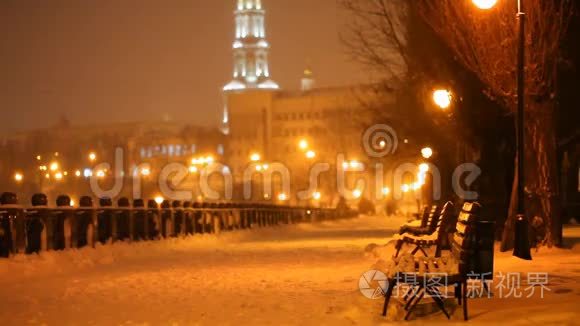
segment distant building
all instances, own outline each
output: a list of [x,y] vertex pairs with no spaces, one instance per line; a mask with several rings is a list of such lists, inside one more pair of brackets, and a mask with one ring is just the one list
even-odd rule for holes
[[[260,0],[240,0],[235,14],[236,24],[236,37],[233,45],[234,61],[233,80],[224,87],[224,131],[228,136],[225,159],[232,168],[236,182],[240,182],[246,169],[252,160],[252,156],[259,156],[262,162],[282,162],[293,172],[299,171],[307,176],[308,172],[304,167],[320,161],[336,163],[337,155],[342,154],[346,160],[364,160],[367,156],[363,151],[361,140],[364,131],[370,120],[371,112],[364,104],[374,96],[370,87],[355,86],[347,87],[317,88],[312,70],[307,68],[299,85],[299,91],[284,91],[270,77],[267,53],[270,47],[265,38],[265,11]],[[306,147],[300,148],[300,142],[307,143]]]

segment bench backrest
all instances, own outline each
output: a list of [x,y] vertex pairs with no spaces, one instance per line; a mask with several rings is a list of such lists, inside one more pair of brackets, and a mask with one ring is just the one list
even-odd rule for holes
[[437,205],[433,205],[429,213],[428,220],[426,226],[429,230],[429,234],[435,231],[440,220],[441,216],[440,217],[441,210],[441,206]]
[[421,226],[422,228],[427,227],[429,219],[429,216],[432,209],[433,208],[429,206],[425,206],[423,209],[421,216]]
[[438,235],[437,244],[439,246],[443,246],[446,244],[446,240],[451,233],[455,231],[455,225],[457,222],[457,216],[455,213],[455,207],[453,203],[449,201],[445,204],[441,210],[439,219],[436,226],[436,230]]
[[450,243],[453,256],[459,263],[458,269],[460,274],[466,276],[468,272],[474,268],[471,265],[474,246],[475,228],[478,217],[477,216],[481,208],[481,204],[475,203],[464,203],[458,218],[455,231],[451,236]]

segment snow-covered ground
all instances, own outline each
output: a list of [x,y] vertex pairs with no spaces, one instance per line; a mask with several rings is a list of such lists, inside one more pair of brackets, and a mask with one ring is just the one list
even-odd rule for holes
[[[371,268],[378,259],[390,254],[389,247],[379,248],[368,244],[385,245],[404,220],[384,217],[363,217],[356,219],[311,225],[307,224],[237,232],[215,236],[203,236],[154,242],[126,244],[122,243],[90,249],[44,253],[39,256],[20,256],[7,260],[0,260],[0,325],[40,324],[57,325],[165,324],[236,325],[335,325],[397,323],[401,316],[392,312],[388,320],[380,316],[382,301],[366,299],[358,289],[359,277]],[[572,250],[552,249],[534,253],[534,260],[526,263],[507,254],[497,254],[495,272],[549,272],[550,282],[544,299],[503,299],[499,298],[470,300],[470,324],[530,324],[577,325],[580,318],[577,307],[580,300],[580,248],[577,244]],[[414,323],[448,323],[445,317],[438,313],[414,319]],[[566,229],[565,235],[572,241],[580,240],[580,228]],[[453,316],[453,323],[464,324],[458,311]]]

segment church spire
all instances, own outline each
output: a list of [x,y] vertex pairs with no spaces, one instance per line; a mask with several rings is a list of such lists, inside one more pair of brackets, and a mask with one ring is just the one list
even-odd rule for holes
[[234,62],[233,80],[224,87],[224,91],[245,89],[250,88],[275,89],[280,87],[269,78],[270,74],[268,60],[269,45],[266,40],[265,21],[265,10],[263,9],[261,0],[238,0],[235,12],[235,39],[233,44]]

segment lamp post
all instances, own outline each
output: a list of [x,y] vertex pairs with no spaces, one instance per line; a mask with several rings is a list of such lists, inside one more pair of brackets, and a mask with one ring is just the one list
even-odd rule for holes
[[[517,140],[516,138],[517,154],[517,213],[515,229],[515,238],[513,255],[526,260],[531,260],[530,246],[528,236],[528,222],[525,216],[525,196],[524,187],[525,178],[524,165],[525,157],[524,144],[525,132],[524,128],[525,120],[525,42],[525,17],[524,0],[517,0],[518,41],[517,68],[517,105],[516,126]],[[497,2],[497,0],[473,0],[474,5],[482,9],[491,9]]]

